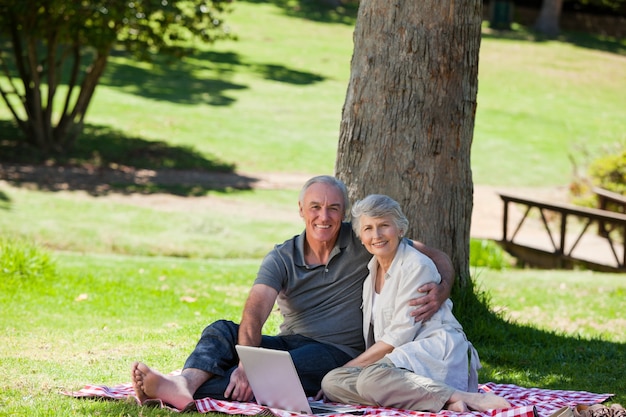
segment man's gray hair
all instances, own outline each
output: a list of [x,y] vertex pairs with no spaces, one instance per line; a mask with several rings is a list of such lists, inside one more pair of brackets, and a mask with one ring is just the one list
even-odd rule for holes
[[360,236],[360,219],[363,215],[374,218],[379,218],[388,216],[392,218],[396,226],[401,232],[402,236],[407,231],[409,223],[398,202],[388,196],[379,194],[372,194],[359,201],[355,202],[352,208],[352,227],[357,236]]
[[349,207],[350,207],[347,188],[345,184],[340,180],[332,176],[328,175],[322,175],[311,178],[307,181],[303,186],[300,192],[299,197],[299,202],[302,206],[304,203],[304,196],[308,188],[312,185],[317,183],[321,183],[333,186],[338,189],[341,193],[343,198],[344,212],[344,219],[346,219],[349,213]]

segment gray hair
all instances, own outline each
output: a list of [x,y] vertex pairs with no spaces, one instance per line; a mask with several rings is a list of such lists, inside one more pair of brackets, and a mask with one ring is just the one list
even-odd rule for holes
[[360,237],[360,220],[363,215],[374,218],[379,218],[388,216],[391,217],[396,226],[403,234],[407,231],[409,223],[399,204],[389,196],[377,194],[372,194],[359,201],[355,202],[352,208],[352,226],[356,235]]
[[302,206],[304,203],[304,196],[308,188],[314,184],[321,183],[333,186],[341,193],[343,198],[344,212],[344,218],[346,218],[349,213],[349,207],[350,207],[347,188],[344,183],[340,180],[332,176],[328,175],[322,175],[311,178],[307,181],[303,186],[300,192],[299,197],[299,202]]

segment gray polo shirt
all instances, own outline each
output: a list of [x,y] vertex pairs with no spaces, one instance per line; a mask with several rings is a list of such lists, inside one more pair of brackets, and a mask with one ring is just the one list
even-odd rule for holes
[[339,237],[326,265],[310,266],[305,264],[304,251],[305,232],[276,246],[264,259],[260,267],[255,283],[267,285],[279,291],[277,303],[283,318],[280,335],[297,334],[334,345],[353,357],[361,353],[364,349],[362,326],[362,294],[363,282],[368,274],[367,264],[372,256],[364,247],[353,232],[349,223],[343,223],[341,227]]

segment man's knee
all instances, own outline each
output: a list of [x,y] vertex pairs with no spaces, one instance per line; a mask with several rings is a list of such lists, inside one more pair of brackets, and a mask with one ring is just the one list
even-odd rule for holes
[[229,320],[221,319],[220,319],[208,325],[207,327],[217,328],[232,329],[232,328],[237,326],[237,324]]
[[221,319],[223,320],[218,320],[206,326],[202,333],[203,337],[207,336],[209,337],[218,335],[222,335],[232,339],[234,336],[236,339],[238,332],[238,324],[231,321]]

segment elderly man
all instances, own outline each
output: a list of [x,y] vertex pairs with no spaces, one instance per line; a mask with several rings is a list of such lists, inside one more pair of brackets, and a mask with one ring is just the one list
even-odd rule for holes
[[[275,247],[263,260],[244,307],[240,324],[222,320],[213,323],[205,328],[196,347],[187,360],[181,374],[176,376],[164,375],[142,363],[133,363],[131,373],[133,386],[140,401],[156,398],[181,410],[196,398],[208,397],[249,402],[253,396],[243,368],[240,364],[234,346],[238,344],[285,350],[290,352],[307,395],[316,395],[320,389],[321,380],[327,372],[348,362],[364,350],[361,307],[363,282],[368,274],[367,264],[371,257],[344,219],[349,206],[347,190],[342,182],[331,176],[317,176],[306,182],[299,195],[299,212],[305,223],[305,232]],[[413,314],[417,320],[427,320],[449,296],[454,274],[450,260],[444,253],[413,241],[414,246],[434,261],[442,277],[442,285],[430,284],[415,290],[429,294],[412,301],[417,307]],[[262,335],[262,328],[270,314],[276,302],[284,319],[279,334],[274,336]]]

